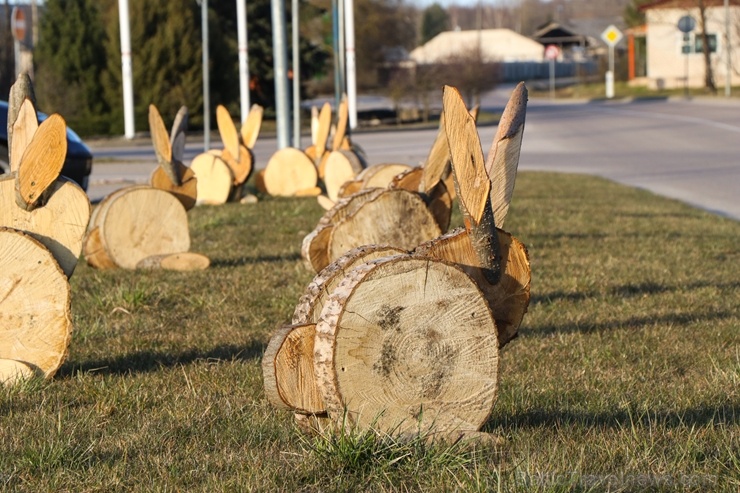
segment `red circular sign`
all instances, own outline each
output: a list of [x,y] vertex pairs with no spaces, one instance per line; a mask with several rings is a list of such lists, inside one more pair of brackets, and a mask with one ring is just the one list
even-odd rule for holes
[[11,16],[11,28],[14,38],[18,41],[22,41],[25,39],[27,26],[26,25],[26,18],[24,10],[23,10],[17,6],[13,8]]
[[554,60],[558,58],[560,54],[560,50],[558,46],[554,45],[551,44],[546,47],[545,52],[545,58],[549,60]]

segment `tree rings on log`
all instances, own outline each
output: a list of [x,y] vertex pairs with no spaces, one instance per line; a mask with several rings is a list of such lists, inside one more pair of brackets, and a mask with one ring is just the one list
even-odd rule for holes
[[47,378],[53,376],[66,358],[68,346],[71,338],[72,326],[70,307],[70,286],[66,276],[50,251],[35,239],[14,229],[0,228],[0,269],[3,273],[0,283],[0,325],[0,358],[20,361],[38,370]]
[[60,176],[47,190],[47,200],[45,204],[28,211],[17,206],[15,199],[15,174],[0,177],[0,225],[28,233],[50,250],[66,275],[70,277],[74,271],[82,249],[82,242],[91,214],[91,205],[85,192],[75,183]]
[[28,365],[20,361],[0,358],[0,386],[11,386],[30,379],[35,375],[34,370]]
[[354,153],[347,151],[336,150],[329,153],[324,166],[323,180],[327,195],[331,200],[336,201],[338,197],[339,190],[347,181],[351,181],[362,168],[360,161]]
[[502,271],[501,280],[495,285],[490,284],[483,273],[467,232],[463,229],[459,228],[441,237],[420,245],[413,254],[454,262],[460,266],[470,277],[474,279],[485,297],[496,321],[499,343],[503,346],[516,337],[517,332],[529,304],[531,272],[527,250],[521,242],[505,231],[497,229],[502,259]]
[[265,169],[263,178],[266,192],[274,196],[295,196],[298,191],[310,189],[317,185],[317,169],[303,151],[293,148],[284,148],[272,155]]
[[441,231],[434,218],[427,208],[423,200],[418,194],[399,189],[385,189],[378,197],[365,203],[353,214],[338,222],[334,226],[328,248],[328,257],[331,262],[355,247],[372,244],[389,245],[403,249],[410,250],[422,243],[440,235]]
[[100,229],[100,239],[110,258],[120,268],[135,269],[139,261],[150,256],[188,251],[190,246],[187,214],[183,206],[172,194],[153,188],[139,188],[133,187],[111,199],[107,207],[98,214],[97,222]]
[[446,262],[408,256],[393,256],[363,264],[352,270],[334,291],[324,308],[317,326],[314,353],[315,372],[319,389],[330,417],[339,422],[346,414],[348,421],[362,429],[371,427],[400,434],[430,431],[442,433],[478,431],[489,416],[497,395],[499,355],[495,324],[485,299],[472,279],[459,268]]
[[265,393],[269,401],[277,407],[289,409],[302,414],[324,413],[323,401],[316,385],[313,366],[313,357],[315,330],[315,324],[283,326],[274,333],[269,342],[262,360],[262,365]]
[[192,169],[177,161],[172,161],[172,166],[177,169],[177,173],[181,181],[180,185],[173,183],[169,176],[161,166],[158,166],[153,172],[150,179],[150,183],[152,187],[172,193],[182,204],[186,210],[190,210],[196,204],[198,192],[197,177]]
[[386,188],[396,176],[413,168],[407,164],[386,163],[370,166],[363,175],[363,188]]
[[230,194],[234,180],[231,168],[219,157],[209,153],[202,153],[195,157],[191,163],[190,168],[195,174],[197,181],[197,204],[214,205],[220,205],[226,203]]

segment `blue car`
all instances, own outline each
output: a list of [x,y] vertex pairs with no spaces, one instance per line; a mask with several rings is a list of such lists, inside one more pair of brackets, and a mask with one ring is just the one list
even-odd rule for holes
[[[90,175],[92,170],[93,156],[90,150],[76,133],[67,126],[67,153],[61,174],[69,179],[73,180],[83,188],[83,190],[87,190]],[[8,103],[4,101],[0,101],[0,173],[8,172],[8,148],[7,129]],[[38,111],[37,114],[40,122],[46,119],[47,115]]]

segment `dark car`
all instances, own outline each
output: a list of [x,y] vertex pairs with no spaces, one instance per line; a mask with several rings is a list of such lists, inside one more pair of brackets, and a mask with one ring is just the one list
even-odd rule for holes
[[[77,183],[85,190],[87,190],[89,179],[92,169],[93,156],[90,150],[76,133],[67,126],[67,155],[61,173],[64,176],[73,180]],[[0,173],[8,172],[8,153],[7,126],[8,103],[4,101],[0,101]],[[37,112],[39,122],[44,121],[47,117],[45,113]]]

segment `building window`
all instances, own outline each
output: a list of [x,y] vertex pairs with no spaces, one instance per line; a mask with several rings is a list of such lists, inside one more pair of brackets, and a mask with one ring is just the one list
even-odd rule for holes
[[[687,33],[683,37],[682,50],[682,54],[695,53],[703,53],[703,38],[701,34]],[[718,38],[716,34],[707,34],[710,53],[716,53],[718,48]]]

